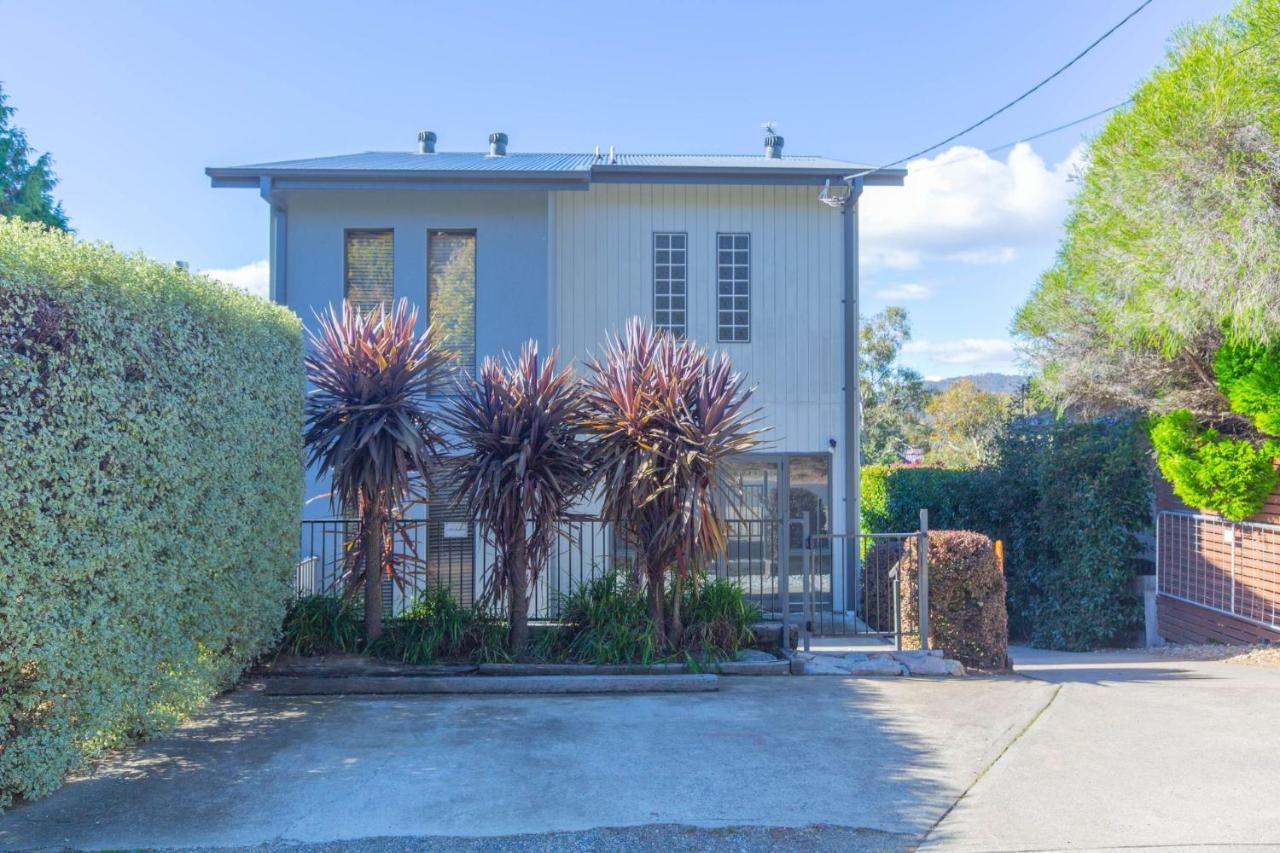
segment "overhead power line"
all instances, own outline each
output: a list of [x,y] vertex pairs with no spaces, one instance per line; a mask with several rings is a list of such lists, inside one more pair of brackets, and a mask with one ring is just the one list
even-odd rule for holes
[[1121,102],[1052,128],[999,145],[984,149],[947,161],[914,168],[912,174],[953,165],[981,156],[993,154],[1013,147],[1021,143],[1034,141],[1084,123],[1132,103],[1132,97]]
[[[947,161],[914,168],[913,173],[947,167],[970,159],[1003,151],[1021,143],[1034,141],[1081,124],[1132,104],[1134,100],[1134,95],[1116,104],[1051,128],[999,145],[990,147]],[[1234,58],[1263,44],[1271,41],[1278,36],[1267,36],[1242,46],[1231,53],[1229,57]]]
[[893,167],[928,153],[963,136],[993,119],[1022,101],[1062,74],[1071,67],[1148,6],[1154,0],[1145,0],[1143,2],[1062,66],[1014,99],[970,125],[940,141],[918,151],[879,166],[850,175],[846,179],[852,179]]

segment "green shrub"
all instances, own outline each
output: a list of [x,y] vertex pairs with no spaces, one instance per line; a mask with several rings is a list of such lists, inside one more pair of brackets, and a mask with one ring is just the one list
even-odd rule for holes
[[[1009,629],[1011,636],[1050,648],[1085,649],[1126,641],[1141,616],[1131,585],[1143,547],[1137,536],[1151,525],[1150,473],[1142,429],[1127,417],[1081,421],[1032,416],[1011,419],[998,439],[992,464],[987,469],[865,468],[863,525],[869,532],[903,532],[918,529],[918,508],[930,509],[930,528],[973,530],[1004,541]],[[867,585],[863,619],[885,631],[892,621],[888,572],[900,557],[900,546],[884,541],[866,551]]]
[[1217,429],[1202,427],[1190,411],[1182,409],[1151,418],[1150,433],[1158,466],[1176,494],[1189,506],[1215,511],[1232,520],[1242,520],[1256,513],[1280,480],[1274,464],[1280,453],[1280,441],[1266,440],[1256,444],[1249,439],[1224,437]]
[[383,634],[371,643],[365,653],[373,656],[395,659],[412,664],[430,664],[441,658],[469,658],[478,662],[494,662],[508,659],[505,623],[479,608],[465,608],[457,602],[451,591],[442,587],[430,587],[418,596],[412,606],[399,616],[387,621]]
[[742,648],[749,646],[754,640],[754,625],[761,620],[761,611],[757,605],[747,601],[740,585],[729,578],[710,578],[703,574],[696,584],[689,584],[684,593],[684,610],[686,622],[680,650],[697,659],[710,661],[735,659]]
[[929,509],[930,527],[953,528],[974,527],[974,520],[985,516],[986,472],[978,469],[953,469],[929,467],[885,466],[864,466],[862,470],[862,502],[861,519],[864,532],[880,533],[913,531],[919,529],[919,509]]
[[274,645],[289,598],[302,493],[301,434],[303,391],[300,324],[291,312],[196,275],[0,217],[0,484],[0,806],[49,792],[87,755],[166,728],[234,681],[247,662]]
[[1132,583],[1146,549],[1139,536],[1152,526],[1151,468],[1140,423],[1128,418],[1090,420],[1026,418],[1012,422],[1001,439],[989,494],[994,523],[977,529],[1006,543],[1005,566],[1011,635],[1051,649],[1084,650],[1128,642],[1141,621],[1141,610]]
[[356,652],[363,629],[361,615],[356,604],[346,597],[326,595],[301,596],[290,604],[283,623],[281,649],[294,655],[307,656]]
[[1214,373],[1218,384],[1228,400],[1232,411],[1248,415],[1260,432],[1270,435],[1280,435],[1280,346],[1264,346],[1257,344],[1228,343],[1221,344],[1214,356]]
[[[988,670],[1006,668],[1008,656],[1008,634],[1005,604],[1005,579],[997,563],[992,541],[984,535],[968,531],[930,531],[928,538],[929,616],[930,645],[968,666]],[[901,563],[906,570],[903,574],[901,611],[904,630],[919,635],[918,538],[906,540]],[[906,636],[903,645],[918,647],[918,638]]]

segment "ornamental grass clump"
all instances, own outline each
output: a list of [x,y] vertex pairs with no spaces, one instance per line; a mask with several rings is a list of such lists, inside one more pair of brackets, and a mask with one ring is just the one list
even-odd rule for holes
[[363,628],[360,615],[350,598],[326,595],[310,595],[297,598],[290,606],[285,616],[282,633],[281,650],[297,656],[309,656],[356,652]]
[[735,659],[741,651],[755,640],[754,627],[760,620],[762,615],[759,607],[746,599],[742,587],[730,578],[711,578],[704,573],[696,576],[685,588],[683,610],[686,620],[686,626],[680,640],[680,651],[698,660],[713,661]]
[[486,599],[507,602],[510,629],[509,644],[513,654],[522,655],[528,647],[528,597],[530,588],[548,563],[562,519],[584,495],[591,483],[590,448],[582,437],[583,391],[569,369],[557,371],[555,354],[541,360],[536,342],[526,342],[518,359],[485,359],[478,376],[451,406],[447,418],[463,449],[454,466],[453,488],[469,515],[496,545],[496,563],[487,578]]
[[497,662],[511,659],[506,650],[506,626],[481,607],[462,607],[450,589],[443,587],[430,587],[419,595],[403,613],[387,622],[383,634],[366,648],[366,655],[397,660],[410,664],[429,664],[441,659],[468,659],[477,662]]
[[541,657],[597,664],[646,664],[658,661],[664,655],[661,632],[649,616],[644,591],[630,581],[626,572],[611,569],[603,575],[578,588],[561,603],[561,618],[565,626],[560,634],[547,633]]
[[[607,340],[602,356],[589,364],[586,425],[594,440],[603,516],[621,527],[636,553],[637,584],[642,576],[647,589],[650,619],[665,632],[665,646],[678,646],[684,630],[684,585],[697,566],[706,566],[725,551],[727,541],[723,513],[733,498],[727,470],[728,459],[756,448],[759,434],[757,412],[748,408],[752,391],[723,352],[713,356],[704,348],[633,318],[620,337]],[[671,576],[675,602],[668,620],[664,612],[665,584]]]
[[318,329],[308,332],[309,348],[306,358],[307,378],[313,387],[307,396],[305,441],[309,464],[332,482],[331,503],[358,514],[360,535],[344,573],[348,596],[363,587],[365,641],[374,642],[382,632],[382,576],[397,577],[397,550],[388,547],[389,527],[409,500],[425,498],[436,462],[447,443],[427,400],[431,390],[447,376],[453,354],[442,347],[433,325],[417,335],[418,311],[401,298],[389,312],[380,306],[365,314],[345,300],[340,313],[332,308],[318,317]]

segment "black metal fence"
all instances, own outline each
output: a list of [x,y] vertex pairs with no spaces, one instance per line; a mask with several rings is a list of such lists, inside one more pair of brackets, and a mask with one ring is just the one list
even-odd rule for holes
[[[782,527],[778,518],[734,519],[727,522],[728,545],[726,553],[712,568],[716,576],[734,581],[766,619],[804,626],[817,636],[875,636],[888,640],[901,636],[901,577],[906,568],[907,541],[920,535],[917,531],[902,534],[808,535],[798,519],[792,521],[787,554],[783,554]],[[463,607],[486,603],[484,591],[497,555],[495,546],[455,513],[437,509],[431,518],[397,520],[392,527],[392,545],[398,557],[398,577],[384,579],[383,600],[387,615],[401,615],[427,589],[447,590]],[[535,620],[558,620],[565,599],[615,566],[625,570],[631,563],[630,551],[609,522],[589,517],[561,521],[548,565],[530,590],[530,617]],[[351,519],[320,519],[301,522],[295,586],[300,595],[339,594],[345,589],[346,572],[353,570],[352,552],[358,540],[359,522]],[[856,560],[844,549],[856,548]]]
[[[398,578],[384,580],[383,598],[388,615],[403,614],[420,594],[429,589],[447,589],[463,607],[483,603],[486,584],[498,553],[494,544],[478,534],[473,525],[439,512],[437,517],[396,521],[391,534],[399,560]],[[561,521],[548,565],[530,591],[530,617],[537,620],[558,620],[564,599],[614,566],[624,570],[631,565],[631,552],[621,537],[614,536],[613,524],[599,519],[577,518]],[[732,579],[768,619],[778,619],[783,602],[779,520],[773,519],[729,520],[727,554],[711,568],[718,577]],[[339,594],[345,589],[347,572],[355,570],[352,556],[359,537],[359,522],[353,519],[314,519],[301,522],[295,585],[299,595]],[[789,596],[793,610],[799,606],[798,585]]]
[[[418,597],[429,589],[446,590],[464,607],[485,603],[486,584],[498,553],[493,543],[478,535],[474,525],[439,512],[435,518],[397,520],[392,526],[391,537],[397,560],[397,577],[384,579],[383,600],[387,615],[397,616],[410,608]],[[550,562],[530,591],[530,614],[532,619],[553,620],[559,617],[563,600],[592,579],[602,576],[616,561],[626,561],[626,554],[616,551],[610,524],[596,519],[569,519],[559,524]],[[347,587],[348,573],[357,570],[353,558],[359,535],[359,522],[352,519],[322,519],[301,521],[295,585],[299,595],[338,595]]]

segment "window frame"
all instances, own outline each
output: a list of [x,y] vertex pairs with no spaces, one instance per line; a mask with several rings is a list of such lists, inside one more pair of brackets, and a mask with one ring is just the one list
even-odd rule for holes
[[342,298],[344,302],[349,302],[349,286],[350,274],[348,245],[351,234],[391,234],[391,296],[389,302],[384,310],[388,312],[395,306],[395,244],[396,240],[394,227],[362,227],[344,227],[343,231],[342,254]]
[[[689,237],[686,231],[655,231],[651,235],[651,277],[652,299],[651,307],[654,327],[669,332],[679,339],[687,339],[689,332]],[[664,325],[658,323],[658,311],[663,310],[670,316],[673,310],[669,301],[666,309],[659,309],[658,302],[659,296],[664,296],[670,301],[675,295],[670,289],[674,281],[669,271],[664,283],[668,288],[667,294],[659,294],[658,257],[659,248],[657,240],[661,237],[679,237],[683,239],[683,248],[684,258],[681,265],[683,273],[681,281],[682,287],[681,297],[683,319],[678,332],[674,330],[671,323]],[[669,241],[665,250],[669,252],[672,248]],[[672,265],[668,258],[668,271]]]
[[[716,335],[717,343],[730,344],[752,343],[752,237],[751,232],[717,232],[715,243],[715,265]],[[737,241],[740,237],[746,239],[746,265],[740,265],[731,260],[728,266],[731,276],[727,279],[723,278],[724,266],[720,259],[720,251],[738,252]],[[739,312],[735,301],[740,298],[746,299],[746,323],[741,325],[735,322],[723,323],[723,315],[727,313],[732,316]],[[737,292],[738,279],[732,273],[740,268],[746,269],[745,292]],[[728,237],[733,241],[732,247],[726,250],[721,248],[721,239]],[[745,337],[740,338],[735,335],[726,338],[726,331],[733,333],[740,329],[745,330]],[[732,291],[727,294],[721,294],[721,288],[727,281]],[[721,299],[730,299],[730,309],[721,308]]]
[[[424,293],[425,319],[428,324],[432,323],[431,274],[431,254],[433,237],[437,235],[456,236],[469,236],[474,240],[472,295],[472,339],[473,359],[472,364],[463,372],[472,379],[477,379],[481,360],[478,333],[479,327],[478,292],[479,276],[478,229],[471,227],[428,227],[425,232],[426,242],[424,257]],[[433,385],[428,394],[433,397],[453,397],[458,395],[453,390],[441,390]]]

